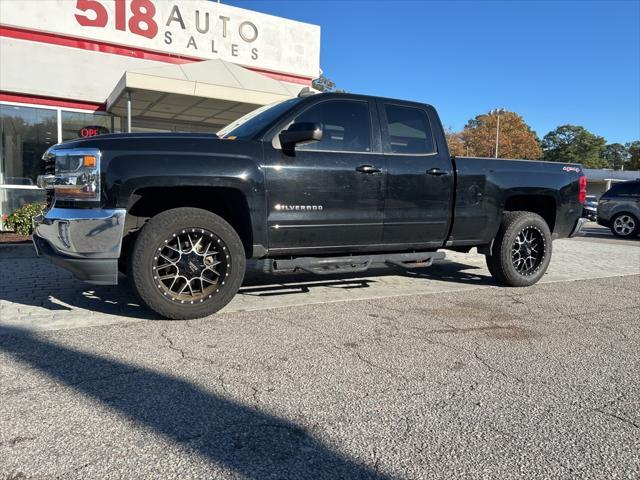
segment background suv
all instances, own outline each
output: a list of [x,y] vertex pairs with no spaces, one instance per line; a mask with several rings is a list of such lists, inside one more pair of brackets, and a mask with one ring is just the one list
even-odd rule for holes
[[616,184],[601,197],[598,205],[597,216],[597,222],[601,225],[609,227],[614,235],[624,238],[631,238],[637,236],[640,232],[640,179],[634,181],[624,182]]

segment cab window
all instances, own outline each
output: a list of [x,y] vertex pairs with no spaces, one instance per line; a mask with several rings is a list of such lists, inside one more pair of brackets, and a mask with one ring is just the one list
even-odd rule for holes
[[371,122],[368,102],[355,100],[332,100],[319,103],[311,107],[296,117],[295,122],[311,122],[320,124],[323,130],[323,140],[298,146],[296,150],[358,152],[371,152],[372,141],[371,136]]
[[429,154],[435,152],[434,143],[429,121],[425,111],[418,108],[389,104],[384,105],[386,115],[389,146],[389,151],[393,153],[418,155],[419,154]]

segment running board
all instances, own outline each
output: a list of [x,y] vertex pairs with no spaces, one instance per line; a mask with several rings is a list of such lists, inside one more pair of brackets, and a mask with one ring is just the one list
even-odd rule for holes
[[271,269],[272,273],[291,272],[298,270],[319,275],[324,275],[340,273],[357,273],[366,271],[373,264],[384,263],[403,268],[424,268],[432,265],[434,260],[441,260],[445,258],[445,252],[413,252],[411,253],[386,254],[334,257],[303,257],[287,259],[277,259],[272,261]]

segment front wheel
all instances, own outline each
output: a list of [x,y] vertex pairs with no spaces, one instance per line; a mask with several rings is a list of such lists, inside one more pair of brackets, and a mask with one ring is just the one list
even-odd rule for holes
[[610,229],[615,236],[622,238],[633,238],[640,233],[640,224],[638,220],[634,215],[627,213],[621,213],[612,218]]
[[533,285],[544,275],[550,262],[552,251],[551,231],[544,219],[535,213],[522,211],[504,213],[501,225],[493,244],[492,254],[486,256],[486,261],[489,271],[496,280],[505,285],[515,287],[521,287]]
[[140,298],[150,309],[169,319],[188,319],[204,317],[214,313],[229,303],[241,286],[245,274],[246,260],[243,244],[234,229],[222,218],[208,211],[194,208],[177,208],[162,212],[149,220],[139,234],[131,252],[128,271],[131,284]]

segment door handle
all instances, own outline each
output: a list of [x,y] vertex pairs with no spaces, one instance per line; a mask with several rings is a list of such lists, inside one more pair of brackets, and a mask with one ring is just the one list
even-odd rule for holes
[[381,171],[380,169],[371,165],[365,164],[367,165],[362,165],[358,166],[355,170],[362,173],[372,174],[375,173],[380,173]]
[[429,169],[425,172],[430,175],[437,176],[447,175],[450,173],[448,172],[435,167],[430,169]]

